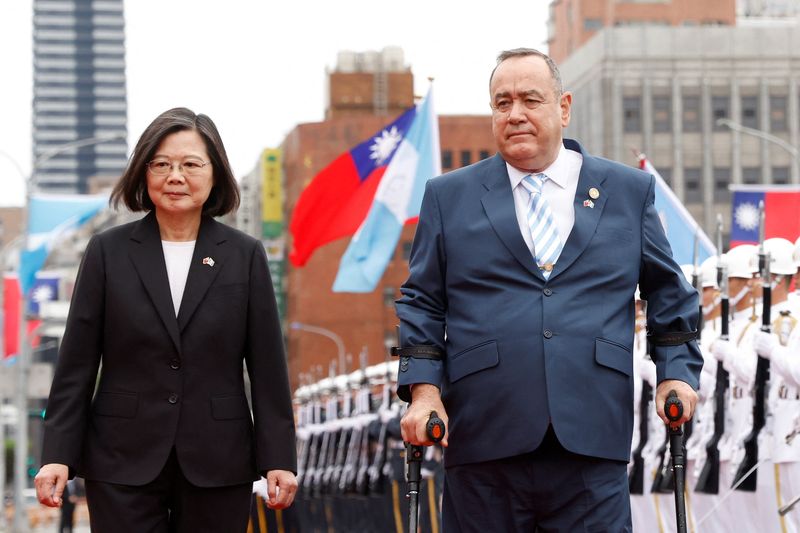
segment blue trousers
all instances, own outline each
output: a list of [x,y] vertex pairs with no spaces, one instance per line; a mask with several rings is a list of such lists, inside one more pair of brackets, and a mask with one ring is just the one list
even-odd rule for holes
[[603,532],[612,533],[632,531],[626,463],[575,454],[564,449],[550,427],[540,447],[533,452],[513,457],[479,463],[455,466],[446,468],[442,509],[442,528],[444,533],[489,532],[570,532]]

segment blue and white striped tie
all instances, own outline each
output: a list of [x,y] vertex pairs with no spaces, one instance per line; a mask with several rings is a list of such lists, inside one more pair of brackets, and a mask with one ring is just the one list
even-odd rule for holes
[[546,280],[552,271],[555,263],[559,256],[563,247],[549,203],[541,194],[543,185],[548,178],[545,174],[539,173],[534,176],[528,175],[523,178],[521,184],[530,194],[527,215],[527,220],[531,233],[536,261]]

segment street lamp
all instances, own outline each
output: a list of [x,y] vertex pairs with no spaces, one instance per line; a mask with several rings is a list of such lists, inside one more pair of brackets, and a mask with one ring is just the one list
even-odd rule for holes
[[332,340],[336,345],[338,352],[338,357],[340,372],[344,373],[346,371],[345,360],[345,347],[342,338],[337,334],[329,329],[297,322],[290,322],[290,329],[295,330],[299,330],[318,334],[326,337]]
[[[29,530],[25,508],[26,504],[24,490],[27,486],[27,467],[26,463],[28,447],[27,383],[30,366],[31,350],[28,342],[25,315],[28,304],[28,294],[22,293],[20,300],[20,312],[17,363],[17,387],[15,400],[18,416],[15,437],[14,502],[15,508],[13,530],[17,532],[25,532]],[[78,148],[126,138],[124,134],[118,133],[113,135],[98,136],[74,141],[54,146],[42,152],[33,163],[29,177],[26,178],[19,165],[9,154],[0,151],[2,155],[11,160],[24,179],[26,191],[25,206],[29,207],[32,190],[36,185],[35,172],[45,163],[55,156]],[[22,250],[26,250],[29,221],[29,212],[23,217],[22,234]]]
[[792,164],[794,168],[793,174],[797,176],[798,168],[800,161],[800,150],[788,142],[781,138],[761,130],[744,126],[732,120],[724,118],[721,118],[716,121],[718,125],[727,127],[732,130],[759,138],[774,143],[790,153],[793,158]]

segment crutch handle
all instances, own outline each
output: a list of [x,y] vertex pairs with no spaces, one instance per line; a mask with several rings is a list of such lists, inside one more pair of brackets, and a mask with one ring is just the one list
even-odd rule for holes
[[664,409],[666,417],[673,423],[677,422],[683,417],[683,406],[681,401],[674,390],[669,390],[668,397],[665,403]]

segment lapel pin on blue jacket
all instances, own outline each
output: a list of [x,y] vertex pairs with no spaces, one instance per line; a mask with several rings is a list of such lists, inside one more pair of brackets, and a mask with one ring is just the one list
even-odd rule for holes
[[215,262],[212,257],[204,257],[202,261],[203,264],[212,267],[214,266]]
[[594,200],[598,199],[600,195],[600,193],[598,189],[594,187],[593,187],[589,189],[588,193],[591,199]]

